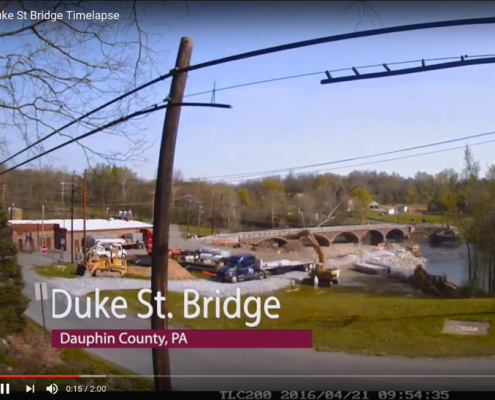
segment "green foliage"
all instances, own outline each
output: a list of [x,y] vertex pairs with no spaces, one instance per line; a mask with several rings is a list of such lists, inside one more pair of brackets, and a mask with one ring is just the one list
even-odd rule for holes
[[2,206],[0,206],[0,337],[20,332],[24,329],[25,325],[24,313],[28,305],[28,299],[23,295],[22,291],[24,284],[21,268],[17,262],[15,243],[13,243],[7,216]]
[[419,200],[419,194],[415,184],[413,182],[408,188],[406,194],[406,198],[407,202],[414,204],[418,202]]
[[358,214],[361,221],[363,222],[366,216],[369,209],[369,205],[373,200],[372,196],[368,189],[360,187],[356,187],[352,192],[352,197],[354,204],[355,210]]
[[261,185],[262,189],[266,192],[279,193],[277,194],[284,193],[285,193],[285,186],[283,182],[277,179],[271,178],[264,178],[261,183]]
[[249,193],[249,191],[245,188],[241,188],[236,191],[236,194],[238,198],[242,205],[247,206],[251,205],[252,203]]

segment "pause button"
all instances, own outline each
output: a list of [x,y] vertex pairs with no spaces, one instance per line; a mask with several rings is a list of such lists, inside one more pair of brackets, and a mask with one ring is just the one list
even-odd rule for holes
[[0,384],[0,394],[9,394],[10,392],[10,385],[8,384]]

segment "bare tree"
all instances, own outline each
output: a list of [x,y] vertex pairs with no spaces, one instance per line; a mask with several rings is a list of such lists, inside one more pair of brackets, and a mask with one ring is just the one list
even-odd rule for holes
[[[25,1],[15,2],[5,1],[0,4],[0,9],[15,15],[13,20],[2,21],[0,40],[2,51],[0,58],[0,128],[4,131],[0,136],[0,154],[6,156],[10,154],[9,145],[21,139],[28,146],[60,126],[75,120],[97,106],[164,72],[156,69],[159,53],[166,50],[160,42],[160,34],[154,33],[146,13],[146,2],[129,1],[112,2],[58,1]],[[119,125],[105,132],[112,140],[102,141],[98,148],[79,143],[90,163],[94,158],[111,162],[143,160],[143,153],[150,147],[142,130],[135,122],[126,124],[125,132]],[[132,110],[140,109],[160,99],[151,97],[151,89],[129,97],[79,122],[59,135],[71,137],[128,114]],[[44,12],[38,17],[47,18],[46,11],[63,14],[63,19],[31,19],[31,12]],[[74,13],[94,13],[97,18],[76,18]],[[123,142],[128,148],[123,151],[114,151],[117,143],[121,149]],[[154,3],[153,7],[169,7],[166,3]],[[41,143],[32,150],[38,152],[43,148]],[[19,18],[19,12],[25,13],[25,18]]]

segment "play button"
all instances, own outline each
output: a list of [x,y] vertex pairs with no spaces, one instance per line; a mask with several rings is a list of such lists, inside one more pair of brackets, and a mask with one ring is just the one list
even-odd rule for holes
[[29,392],[33,392],[34,394],[34,390],[35,386],[33,384],[32,386],[26,385],[26,391],[27,393]]

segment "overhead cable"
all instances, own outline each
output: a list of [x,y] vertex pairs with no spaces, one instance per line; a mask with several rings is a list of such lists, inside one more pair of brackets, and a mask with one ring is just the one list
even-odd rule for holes
[[[381,160],[372,161],[363,163],[357,164],[348,165],[321,170],[302,172],[294,175],[313,174],[319,174],[336,170],[346,169],[388,162],[407,159],[440,153],[462,149],[466,149],[466,145],[454,147],[427,152],[420,153],[398,157]],[[241,184],[243,180],[244,181],[262,179],[263,177],[248,179],[250,178],[237,178],[222,180],[218,182],[227,183],[239,181]],[[495,142],[495,139],[491,140],[470,144],[467,145],[470,147],[472,147]]]
[[64,147],[71,144],[88,137],[96,133],[134,118],[171,107],[183,107],[187,106],[198,107],[225,108],[231,108],[231,105],[222,104],[200,103],[169,103],[161,105],[155,105],[128,115],[119,119],[113,121],[86,133],[63,143],[37,155],[4,171],[0,172],[0,176],[20,167],[30,163],[40,158]]
[[180,69],[176,67],[169,72],[150,81],[88,112],[60,128],[43,137],[0,163],[2,165],[46,140],[50,138],[71,126],[121,100],[146,88],[180,73],[189,72],[218,65],[274,53],[328,43],[352,39],[382,35],[392,33],[407,32],[428,29],[460,26],[494,24],[495,22],[495,17],[488,17],[486,18],[479,18],[452,20],[397,26],[335,35],[302,41],[257,50],[217,59],[201,63]]
[[204,178],[204,180],[216,180],[226,178],[246,178],[258,175],[263,175],[280,173],[289,171],[293,171],[302,169],[315,168],[323,166],[348,162],[377,157],[399,153],[410,151],[457,142],[493,135],[495,134],[495,130],[490,132],[453,139],[411,147],[373,154],[326,162],[278,169],[261,171],[248,173],[227,175]]

